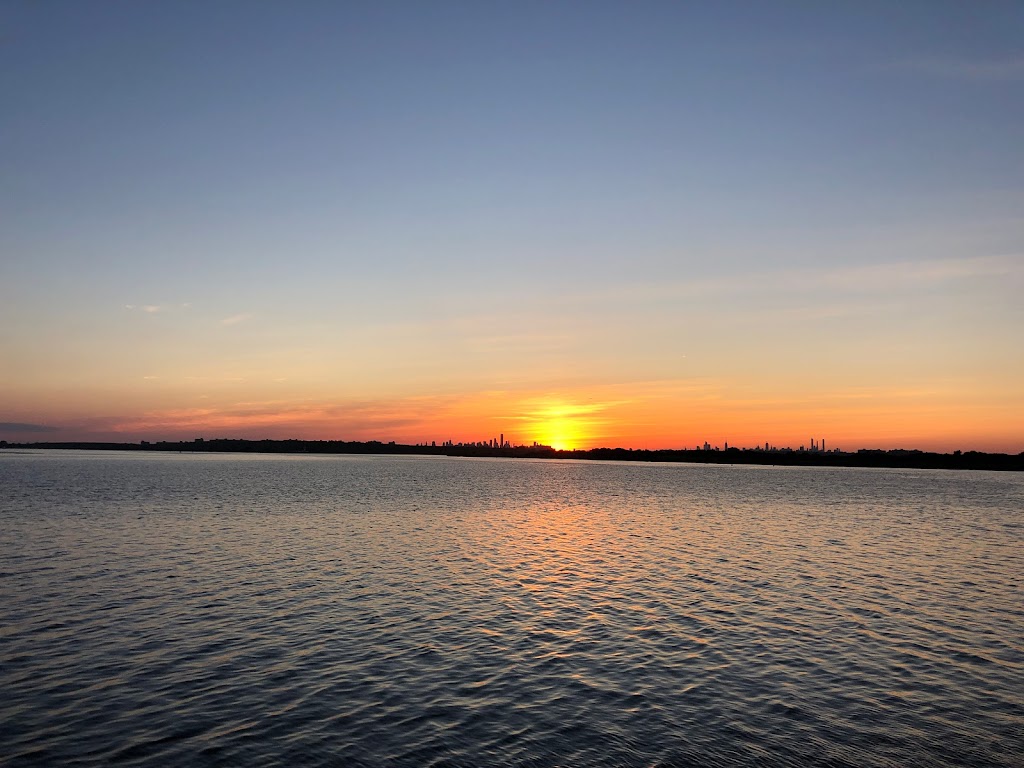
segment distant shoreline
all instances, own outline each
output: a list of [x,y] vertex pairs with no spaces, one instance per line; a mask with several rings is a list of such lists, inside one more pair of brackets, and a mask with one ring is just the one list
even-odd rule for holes
[[0,449],[47,449],[116,450],[146,452],[258,453],[273,454],[425,455],[429,456],[555,459],[572,459],[596,461],[623,461],[828,467],[852,467],[1024,471],[1024,454],[987,453],[971,451],[946,454],[900,449],[886,451],[863,449],[856,452],[742,449],[711,450],[598,448],[578,450],[558,450],[545,446],[514,446],[501,448],[482,445],[431,446],[398,444],[393,442],[210,439],[184,442],[100,443],[96,442],[0,443]]

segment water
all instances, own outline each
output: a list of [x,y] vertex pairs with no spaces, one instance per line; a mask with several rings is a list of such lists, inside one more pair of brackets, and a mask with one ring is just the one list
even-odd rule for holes
[[0,453],[0,757],[3,764],[548,766],[761,765],[893,766],[1024,766],[1024,478],[1014,474],[419,458],[128,454],[6,451]]

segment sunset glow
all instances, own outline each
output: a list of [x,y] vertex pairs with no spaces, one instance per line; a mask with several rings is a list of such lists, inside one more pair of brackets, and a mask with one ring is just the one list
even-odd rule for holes
[[535,402],[528,401],[523,404],[527,411],[525,415],[518,417],[520,421],[519,429],[529,435],[534,435],[533,440],[543,445],[548,445],[559,450],[569,450],[595,446],[595,432],[602,423],[599,415],[609,406],[600,404],[577,404],[554,400]]
[[428,7],[332,7],[295,15],[273,5],[211,12],[174,6],[126,10],[19,4],[0,52],[5,71],[23,73],[4,81],[0,325],[0,439],[10,441],[125,441],[235,437],[433,442],[505,440],[561,448],[791,445],[823,439],[840,448],[1024,451],[1024,235],[1019,52],[947,37],[944,25],[896,8],[902,27],[848,7],[821,10],[810,19],[787,9],[740,30],[724,9],[681,5],[574,15],[541,5],[517,12],[463,8],[458,23]]

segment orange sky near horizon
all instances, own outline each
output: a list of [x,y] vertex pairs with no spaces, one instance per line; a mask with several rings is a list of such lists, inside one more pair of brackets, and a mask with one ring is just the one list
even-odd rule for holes
[[[822,271],[714,284],[667,286],[632,285],[594,296],[551,296],[497,318],[470,305],[454,313],[414,311],[416,317],[394,313],[339,340],[336,323],[283,317],[271,307],[228,317],[189,304],[105,309],[87,323],[48,326],[44,317],[30,338],[7,345],[10,364],[0,376],[0,438],[8,441],[185,439],[222,437],[378,440],[409,443],[489,440],[501,434],[516,444],[543,443],[566,449],[597,446],[672,449],[703,444],[807,446],[811,438],[848,451],[868,447],[1012,453],[1024,452],[1024,358],[1011,323],[985,329],[990,313],[1020,316],[1015,297],[1024,284],[1024,265],[1017,259],[968,259],[902,264],[851,273]],[[896,302],[893,295],[913,283],[914,292]],[[746,305],[722,314],[718,304]],[[19,423],[35,425],[36,432],[13,429]],[[837,284],[849,303],[841,304],[835,295]]]
[[[597,293],[569,292],[537,297],[498,316],[482,309],[480,303],[439,296],[430,304],[354,324],[317,305],[306,311],[266,304],[258,311],[229,315],[192,303],[101,308],[72,323],[41,316],[29,333],[9,336],[0,381],[0,439],[11,441],[184,439],[222,437],[378,440],[404,443],[489,440],[503,433],[511,442],[572,447],[680,448],[704,444],[805,446],[812,437],[831,446],[1018,452],[1024,449],[1024,357],[1012,323],[1023,314],[1016,298],[1024,287],[1024,260],[984,258],[899,263],[853,270],[810,270],[664,285],[629,283]],[[14,430],[20,422],[36,430]]]
[[126,441],[205,438],[382,440],[410,443],[487,441],[502,435],[514,444],[540,443],[562,449],[600,447],[659,448],[692,448],[707,441],[716,446],[752,447],[766,443],[796,448],[824,439],[828,448],[915,448],[940,451],[975,450],[1016,453],[1024,449],[1024,417],[1007,419],[1002,398],[966,400],[956,387],[896,390],[867,387],[828,392],[756,393],[710,381],[633,382],[557,391],[491,391],[336,403],[312,398],[241,401],[200,395],[190,407],[133,409],[132,398],[126,395],[124,416],[101,415],[104,406],[94,405],[93,415],[75,416],[73,409],[56,417],[67,426],[53,432],[17,435],[22,440],[109,440]]

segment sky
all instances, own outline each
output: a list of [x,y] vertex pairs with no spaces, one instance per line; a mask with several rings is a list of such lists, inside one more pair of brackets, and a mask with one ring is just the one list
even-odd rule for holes
[[0,8],[0,439],[11,441],[186,439],[219,437],[421,441],[504,439],[566,447],[800,446],[825,438],[827,447],[1024,452],[1024,4],[1017,2],[365,2],[6,2]]

